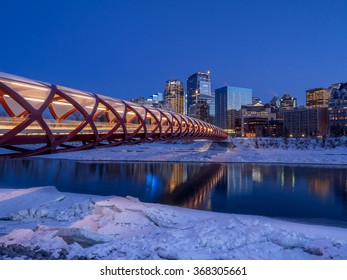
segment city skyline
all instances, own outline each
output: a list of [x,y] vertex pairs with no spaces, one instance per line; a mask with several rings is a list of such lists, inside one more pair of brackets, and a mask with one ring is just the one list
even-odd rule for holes
[[165,81],[172,79],[181,79],[185,85],[186,79],[193,73],[210,71],[212,91],[225,85],[252,88],[254,96],[259,96],[265,104],[273,97],[288,93],[298,98],[298,105],[305,105],[305,91],[312,88],[327,87],[332,84],[347,81],[343,67],[347,62],[344,50],[347,40],[342,34],[347,33],[347,27],[340,12],[347,9],[346,1],[186,1],[104,1],[100,4],[82,1],[39,1],[31,2],[16,0],[2,3],[1,35],[5,43],[1,47],[0,58],[1,64],[0,71],[63,85],[122,99],[128,99],[140,96],[148,96],[164,89]]

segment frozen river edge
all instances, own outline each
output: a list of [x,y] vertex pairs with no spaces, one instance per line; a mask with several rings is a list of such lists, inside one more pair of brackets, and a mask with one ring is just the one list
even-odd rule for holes
[[[54,187],[40,187],[24,190],[0,190],[0,259],[198,259],[347,259],[347,229],[343,228],[301,224],[281,221],[263,217],[215,213],[156,204],[143,203],[132,197],[106,197],[58,192]],[[123,160],[174,161],[238,162],[268,162],[270,154],[273,163],[318,164],[347,164],[345,146],[325,147],[303,144],[307,148],[301,150],[290,145],[285,149],[273,147],[271,143],[263,139],[260,145],[254,141],[238,139],[231,145],[220,145],[207,141],[198,141],[191,143],[157,143],[101,149],[72,153],[48,155],[44,157],[77,160]]]

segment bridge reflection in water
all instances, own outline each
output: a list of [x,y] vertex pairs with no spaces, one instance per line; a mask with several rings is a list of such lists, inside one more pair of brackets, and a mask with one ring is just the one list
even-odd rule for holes
[[79,162],[67,160],[27,159],[6,160],[0,161],[0,188],[22,188],[51,185],[55,186],[61,191],[66,192],[85,193],[101,195],[137,196],[141,201],[165,203],[192,208],[208,209],[212,190],[220,181],[224,174],[225,166],[220,164],[174,163],[147,163],[141,162],[125,163],[103,162]]
[[[217,185],[222,178],[225,170],[225,166],[221,164],[209,164],[207,165],[203,165],[199,168],[185,180],[180,180],[181,182],[175,185],[171,184],[174,182],[173,177],[177,177],[180,173],[177,172],[177,170],[171,174],[170,183],[169,182],[170,188],[165,188],[168,190],[160,201],[161,202],[166,204],[177,205],[189,208],[203,208],[207,210],[211,210],[209,205],[211,196],[211,192],[213,188]],[[178,165],[178,167],[185,168],[182,164]],[[179,178],[183,178],[180,175]]]
[[142,142],[161,141],[169,139],[204,139],[223,140],[228,137],[223,130],[213,125],[194,118],[172,112],[166,111],[96,94],[32,80],[0,72],[0,148],[5,148],[16,152],[2,154],[2,158],[11,157],[28,156],[56,152],[71,151],[92,148],[108,147],[123,144],[130,144]]

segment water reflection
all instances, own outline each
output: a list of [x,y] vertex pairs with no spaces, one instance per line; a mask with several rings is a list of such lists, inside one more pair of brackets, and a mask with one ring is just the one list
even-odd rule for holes
[[252,167],[249,165],[227,165],[226,172],[226,176],[224,177],[223,184],[227,186],[227,191],[226,195],[229,197],[232,196],[245,195],[253,192],[253,188],[252,171]]
[[313,219],[317,220],[328,219],[347,221],[347,169],[343,167],[301,166],[286,165],[252,164],[232,164],[226,166],[225,173],[221,181],[215,188],[212,195],[212,204],[211,208],[215,211],[234,213],[253,214],[280,217],[289,217],[297,219]]
[[219,182],[223,176],[224,172],[225,166],[218,164],[211,164],[209,165],[203,165],[196,169],[191,170],[191,165],[190,168],[186,165],[187,180],[183,181],[179,184],[174,185],[170,183],[169,193],[165,193],[160,201],[161,202],[166,204],[177,205],[185,207],[194,208],[202,208],[207,210],[211,210],[209,205],[209,200],[211,191]]
[[309,192],[323,199],[328,199],[333,190],[333,187],[331,183],[331,175],[327,174],[323,174],[319,177],[317,177],[311,176],[307,178],[307,183]]
[[290,188],[295,189],[295,173],[293,168],[288,168],[282,167],[281,174],[281,187],[284,188]]
[[335,170],[326,168],[327,169],[323,169],[319,176],[307,176],[307,184],[309,192],[319,197],[324,200],[326,200],[333,195],[334,198],[341,201],[343,206],[347,208],[347,169],[343,168],[339,172],[335,172]]
[[217,164],[183,163],[123,163],[101,162],[79,162],[58,160],[28,159],[0,161],[0,188],[22,188],[47,185],[54,185],[61,191],[107,195],[134,196],[143,201],[165,203],[193,208],[225,212],[263,215],[281,217],[310,218],[323,218],[347,221],[347,169],[342,167],[301,166],[258,164]]
[[172,171],[166,186],[167,191],[169,194],[173,192],[176,188],[177,186],[182,184],[186,181],[187,181],[188,172],[187,171],[187,166],[186,166],[182,164],[176,164],[178,163],[172,165]]
[[107,195],[119,195],[124,196],[129,195],[138,197],[142,200],[150,202],[163,202],[187,207],[200,208],[202,204],[207,205],[206,199],[209,195],[211,190],[219,181],[223,176],[224,167],[220,164],[205,165],[199,164],[157,163],[121,163],[99,162],[80,162],[57,160],[24,159],[22,160],[14,160],[0,161],[0,187],[5,188],[24,188],[36,186],[50,185],[54,185],[61,191]]

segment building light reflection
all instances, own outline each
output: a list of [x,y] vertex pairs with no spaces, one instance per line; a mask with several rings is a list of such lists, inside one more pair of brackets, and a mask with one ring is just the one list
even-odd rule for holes
[[260,167],[255,167],[255,165],[252,169],[252,179],[254,182],[261,183],[263,180],[262,171],[261,173]]
[[146,177],[146,189],[149,189],[150,191],[150,195],[152,196],[157,196],[160,190],[160,183],[159,178],[155,175],[151,173],[148,173]]
[[295,174],[294,170],[291,167],[288,171],[288,168],[282,167],[281,176],[281,187],[283,188],[287,186],[288,187],[290,186],[293,191],[295,190],[296,181]]
[[244,174],[248,172],[252,172],[252,168],[247,165],[229,165],[227,168],[227,185],[228,187],[227,192],[227,196],[229,197],[237,195],[244,195],[252,192],[253,188],[253,183],[249,176],[244,176]]
[[[190,208],[201,208],[203,204],[205,210],[210,204],[210,197],[212,189],[220,182],[224,174],[225,165],[217,164],[210,166],[196,166],[191,170],[186,166],[181,170],[182,164],[178,170],[178,168],[174,168],[170,178],[175,178],[176,184],[171,184],[167,185],[167,193],[163,201],[163,203],[178,205]],[[183,177],[190,177],[189,181]]]

